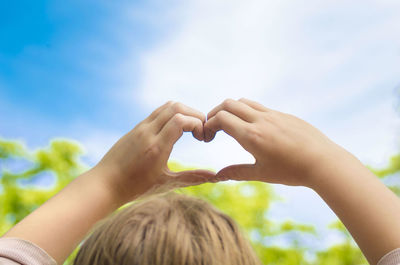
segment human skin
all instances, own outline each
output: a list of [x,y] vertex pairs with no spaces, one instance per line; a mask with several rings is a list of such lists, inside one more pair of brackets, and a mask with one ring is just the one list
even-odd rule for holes
[[205,120],[205,115],[180,103],[169,102],[156,110],[147,118],[120,139],[113,146],[97,165],[74,180],[56,195],[20,222],[6,233],[3,237],[14,237],[30,241],[42,248],[60,264],[64,261],[81,241],[95,223],[126,203],[145,193],[156,186],[177,181],[182,185],[196,185],[207,181],[215,176],[214,172],[203,170],[195,170],[176,173],[169,170],[167,166],[167,161],[172,150],[173,145],[181,136],[184,131],[191,131],[198,140],[203,140],[203,124]]
[[222,130],[237,140],[242,147],[252,154],[257,161],[253,164],[231,165],[218,172],[216,176],[217,180],[252,180],[290,185],[299,185],[308,187],[316,191],[337,215],[352,235],[370,264],[377,264],[381,257],[393,250],[400,247],[400,200],[386,186],[353,155],[332,141],[317,129],[308,123],[292,115],[269,109],[256,102],[246,99],[234,100],[228,99],[208,113],[208,121],[204,124],[205,142],[211,141],[214,137],[216,132]]

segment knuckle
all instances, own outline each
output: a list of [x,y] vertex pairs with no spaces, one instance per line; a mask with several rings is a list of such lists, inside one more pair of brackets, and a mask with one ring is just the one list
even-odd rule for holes
[[184,115],[180,113],[177,113],[173,116],[172,121],[175,126],[182,126],[184,122],[185,118],[185,116]]
[[175,102],[171,100],[170,100],[166,102],[167,107],[168,106],[172,106]]
[[235,101],[233,99],[229,98],[227,99],[225,99],[222,104],[223,107],[229,109],[234,103],[235,105]]
[[151,129],[152,129],[150,124],[147,123],[142,121],[142,122],[137,125],[129,132],[127,133],[130,135],[134,135],[134,139],[135,138],[141,139],[141,141],[145,140],[150,139],[153,134]]
[[184,110],[183,104],[179,102],[176,102],[171,105],[171,106],[174,113],[179,113],[183,112],[183,108]]
[[247,129],[247,135],[250,143],[257,145],[261,143],[265,135],[263,133],[258,127],[254,126],[249,126]]
[[217,112],[215,116],[214,117],[216,120],[217,121],[219,122],[223,120],[226,116],[227,112],[223,110],[222,110],[218,112]]
[[155,158],[159,156],[161,154],[162,150],[159,144],[155,143],[153,143],[149,145],[146,151],[146,155],[150,158]]
[[140,125],[135,128],[134,129],[138,138],[141,138],[145,136],[146,134],[146,126],[144,125]]
[[277,118],[275,113],[271,112],[266,112],[268,113],[264,113],[263,116],[264,120],[267,122],[274,124],[274,123],[276,119]]

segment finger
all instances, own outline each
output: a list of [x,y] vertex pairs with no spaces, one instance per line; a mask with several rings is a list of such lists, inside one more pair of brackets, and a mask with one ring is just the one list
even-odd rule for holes
[[188,171],[174,172],[170,171],[166,173],[166,176],[169,181],[172,181],[177,182],[180,187],[184,187],[188,186],[197,185],[204,183],[206,183],[215,178],[216,173],[208,170],[190,170]]
[[222,169],[217,173],[215,177],[216,179],[221,181],[226,180],[245,180],[249,181],[254,180],[259,180],[255,164],[236,164],[238,165],[233,165],[226,167]]
[[272,110],[267,108],[261,104],[257,102],[244,98],[239,99],[240,102],[242,102],[247,105],[251,107],[256,110],[264,112],[272,111]]
[[150,122],[154,120],[159,114],[161,112],[166,108],[174,104],[174,102],[173,101],[169,101],[165,103],[152,112],[145,120],[146,122]]
[[256,117],[257,113],[254,109],[242,102],[230,99],[226,99],[224,102],[217,106],[209,112],[207,116],[208,118],[209,119],[216,115],[219,111],[224,110],[231,113],[245,121],[251,122],[254,121],[255,117]]
[[192,132],[193,136],[200,141],[204,139],[203,127],[203,123],[200,119],[190,116],[186,116],[180,113],[177,113],[167,122],[158,135],[160,143],[164,146],[166,150],[170,152],[173,146],[180,137],[182,136],[183,132]]
[[209,142],[213,139],[218,131],[222,130],[234,138],[240,143],[242,140],[242,138],[245,134],[245,130],[250,124],[231,113],[223,110],[221,110],[204,124],[204,141]]
[[155,133],[159,133],[165,125],[174,115],[179,113],[187,116],[191,116],[196,118],[199,119],[203,124],[205,121],[205,115],[202,113],[181,103],[177,102],[170,104],[159,112],[157,117],[153,120],[153,128]]

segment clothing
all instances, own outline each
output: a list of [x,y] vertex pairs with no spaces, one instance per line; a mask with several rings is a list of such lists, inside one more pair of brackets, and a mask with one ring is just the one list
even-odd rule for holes
[[388,253],[381,258],[377,265],[400,265],[400,248],[398,248]]
[[[34,244],[28,241],[16,238],[0,238],[0,265],[57,265],[56,261],[51,257],[42,249]],[[400,247],[388,253],[384,256],[380,260],[377,265],[400,265]]]
[[0,238],[0,265],[57,265],[56,261],[51,257],[42,249],[34,244],[28,241],[16,238]]

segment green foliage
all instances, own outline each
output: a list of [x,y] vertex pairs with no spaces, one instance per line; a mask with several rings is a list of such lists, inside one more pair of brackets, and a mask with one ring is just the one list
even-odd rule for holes
[[5,159],[14,156],[21,156],[25,155],[25,148],[22,143],[20,143],[16,141],[8,141],[0,139],[0,159]]
[[398,196],[400,196],[400,183],[399,179],[400,169],[400,154],[398,154],[391,157],[388,165],[384,168],[378,169],[370,167],[369,168],[373,173],[384,181],[384,182],[389,183],[389,179],[394,176],[396,176],[397,182],[386,184],[388,188],[389,188]]
[[[1,170],[0,181],[1,185],[0,194],[0,235],[3,234],[13,226],[55,194],[71,181],[75,177],[85,170],[85,166],[80,162],[79,157],[81,153],[81,148],[78,143],[67,140],[58,139],[52,141],[48,147],[30,153],[21,142],[0,140],[0,160]],[[43,174],[51,174],[54,178],[54,184],[50,188],[46,188],[35,185],[35,181]],[[7,166],[13,164],[19,165],[23,169],[11,171]]]
[[345,244],[338,245],[331,247],[328,251],[318,252],[317,255],[317,260],[319,265],[349,265],[368,264],[366,260],[360,250],[351,244],[347,243]]
[[[222,183],[214,184],[208,183],[197,186],[180,189],[177,192],[199,197],[207,201],[236,220],[247,234],[260,258],[264,264],[279,265],[312,265],[317,264],[328,265],[368,264],[360,251],[356,246],[342,223],[338,221],[331,225],[331,228],[343,234],[344,242],[321,251],[307,249],[300,244],[302,237],[317,241],[318,235],[313,226],[297,223],[291,220],[280,222],[273,222],[266,217],[271,203],[276,203],[277,197],[274,193],[271,185],[258,182],[239,182],[230,181]],[[56,193],[87,168],[80,160],[81,148],[78,143],[61,139],[50,141],[50,146],[31,152],[21,142],[0,140],[0,236],[24,217]],[[384,178],[389,174],[399,173],[400,155],[393,158],[388,168],[374,171],[379,176]],[[54,184],[50,187],[43,187],[35,184],[42,173],[54,176]],[[267,244],[271,238],[288,234],[286,248]],[[171,169],[177,171],[187,169],[175,163],[168,163]],[[9,169],[12,164],[23,164],[22,169]],[[68,259],[65,264],[72,264],[74,253]]]
[[304,256],[304,252],[302,249],[290,248],[286,249],[278,247],[265,247],[260,244],[257,244],[254,246],[257,253],[261,260],[264,264],[273,265],[305,265],[310,264],[305,260]]
[[397,173],[400,172],[400,154],[399,154],[392,156],[390,159],[388,166],[382,169],[376,169],[370,168],[378,177],[383,178]]

